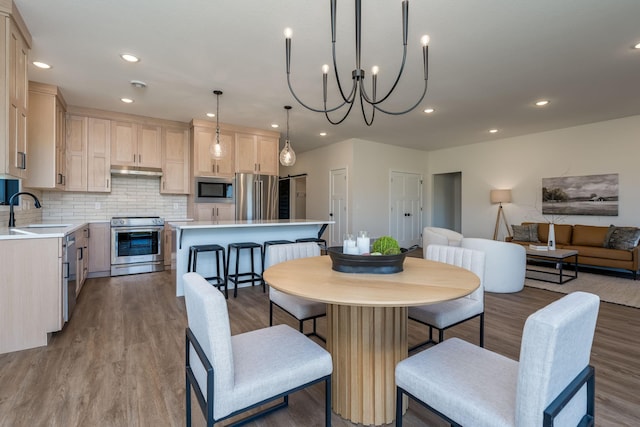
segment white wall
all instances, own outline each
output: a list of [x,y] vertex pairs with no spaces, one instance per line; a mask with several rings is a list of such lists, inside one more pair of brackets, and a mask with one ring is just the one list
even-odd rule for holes
[[[638,165],[640,158],[640,115],[631,117],[501,140],[430,152],[428,159],[429,174],[462,171],[462,233],[469,236],[492,238],[498,206],[489,203],[490,189],[511,188],[513,203],[504,205],[508,221],[512,224],[518,224],[524,221],[546,221],[541,212],[541,179],[551,177],[619,173],[619,216],[570,216],[554,219],[555,222],[571,224],[640,226],[640,169]],[[501,237],[505,234],[503,227]]]
[[426,152],[356,139],[351,139],[339,143],[333,144],[297,155],[297,162],[292,168],[280,168],[280,175],[307,173],[307,218],[318,219],[327,219],[330,193],[329,184],[330,169],[347,168],[348,184],[348,200],[349,218],[346,230],[353,233],[363,230],[368,230],[372,236],[389,234],[389,171],[399,171],[426,174]]

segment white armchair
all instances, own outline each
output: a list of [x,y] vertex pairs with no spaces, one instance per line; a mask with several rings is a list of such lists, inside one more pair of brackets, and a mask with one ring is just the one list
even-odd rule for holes
[[396,366],[397,402],[396,427],[402,427],[402,398],[405,393],[444,418],[453,426],[516,426],[521,427],[593,425],[595,393],[594,370],[589,361],[600,300],[596,295],[575,291],[529,316],[524,326],[519,362],[456,338],[449,339],[402,361]]
[[325,381],[325,426],[331,426],[331,389],[332,357],[327,351],[305,336],[287,325],[280,325],[231,336],[227,305],[224,295],[198,274],[193,272],[183,275],[188,324],[186,331],[186,358],[185,362],[186,378],[186,425],[191,427],[191,388],[193,388],[207,425],[212,427],[216,423],[275,400],[282,398],[280,403],[253,414],[236,423],[240,424],[288,405],[289,394],[318,382]]
[[526,251],[524,247],[518,244],[479,238],[462,238],[461,247],[482,251],[485,253],[485,265],[484,288],[486,292],[503,293],[509,293],[518,292],[522,290],[524,286],[526,267]]
[[424,227],[423,232],[423,250],[426,250],[427,246],[431,244],[450,246],[460,246],[463,235],[455,231],[443,228],[435,227]]

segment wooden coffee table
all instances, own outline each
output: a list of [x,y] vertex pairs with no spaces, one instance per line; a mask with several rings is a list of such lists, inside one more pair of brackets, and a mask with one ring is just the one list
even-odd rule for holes
[[[566,250],[562,249],[550,250],[537,250],[526,247],[527,264],[530,260],[535,261],[550,262],[555,264],[556,270],[543,270],[526,267],[527,272],[533,272],[537,275],[526,274],[526,278],[530,279],[552,283],[563,284],[577,278],[578,274],[578,251],[574,250]],[[568,276],[563,268],[565,263],[573,266],[573,274]],[[546,277],[557,277],[553,280],[543,278]]]

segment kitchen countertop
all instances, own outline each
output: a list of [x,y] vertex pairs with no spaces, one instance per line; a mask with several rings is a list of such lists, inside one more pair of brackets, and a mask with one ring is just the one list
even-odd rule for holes
[[5,240],[23,239],[44,238],[60,238],[79,229],[88,222],[65,222],[63,223],[47,223],[31,224],[14,228],[0,227],[0,239]]
[[238,220],[216,221],[193,221],[189,222],[181,220],[182,221],[168,221],[171,226],[181,230],[192,229],[231,228],[239,228],[254,227],[304,225],[315,225],[332,224],[335,222],[331,220],[323,220],[301,219],[299,220],[282,219],[278,220]]

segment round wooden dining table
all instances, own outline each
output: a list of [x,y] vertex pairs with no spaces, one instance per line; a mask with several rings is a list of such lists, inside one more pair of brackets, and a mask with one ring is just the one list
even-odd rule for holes
[[327,348],[333,359],[332,396],[332,409],[340,416],[353,422],[368,425],[378,425],[392,423],[395,417],[395,365],[408,356],[407,327],[407,307],[435,303],[460,298],[472,293],[480,284],[479,277],[465,269],[447,264],[417,258],[407,257],[404,262],[404,271],[392,274],[358,274],[333,271],[330,256],[319,256],[292,260],[273,265],[264,271],[264,279],[271,286],[283,292],[308,299],[327,303]]

